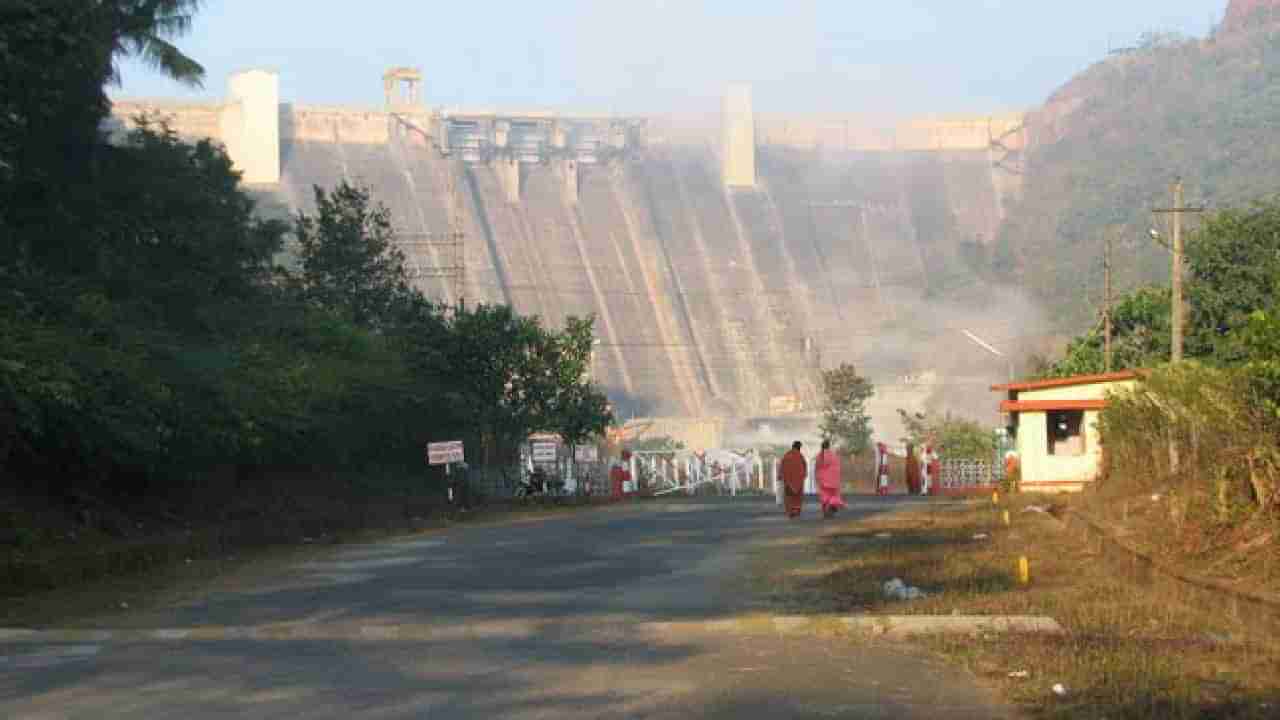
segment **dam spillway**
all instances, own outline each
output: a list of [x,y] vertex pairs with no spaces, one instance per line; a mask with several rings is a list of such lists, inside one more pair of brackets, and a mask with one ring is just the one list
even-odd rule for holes
[[556,327],[571,315],[595,315],[599,340],[592,373],[623,414],[682,417],[744,417],[812,411],[819,403],[819,369],[850,360],[872,377],[894,378],[923,369],[918,351],[887,346],[880,340],[901,323],[918,321],[958,283],[959,247],[992,242],[1015,184],[992,161],[995,136],[1007,138],[1013,121],[915,124],[893,135],[863,133],[832,119],[758,118],[749,130],[749,162],[735,165],[737,184],[726,183],[726,155],[741,151],[712,132],[688,132],[635,118],[427,110],[402,104],[367,111],[279,104],[276,118],[249,118],[246,104],[233,97],[219,107],[119,102],[114,112],[124,126],[141,111],[167,116],[178,133],[223,140],[233,156],[261,147],[261,128],[275,123],[278,175],[269,162],[246,162],[246,180],[293,211],[312,211],[314,186],[328,188],[343,180],[363,185],[387,208],[420,290],[444,302],[507,303]]

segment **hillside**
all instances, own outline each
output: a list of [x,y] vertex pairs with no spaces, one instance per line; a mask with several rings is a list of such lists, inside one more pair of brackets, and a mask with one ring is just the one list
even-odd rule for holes
[[1041,295],[1062,327],[1075,330],[1091,322],[1095,311],[1088,298],[1100,298],[1102,234],[1105,228],[1118,225],[1125,240],[1116,255],[1117,286],[1122,290],[1144,281],[1167,279],[1168,255],[1147,238],[1149,227],[1163,227],[1150,210],[1169,203],[1168,186],[1176,175],[1185,178],[1188,203],[1219,207],[1244,205],[1280,191],[1280,44],[1280,25],[1262,22],[1269,5],[1247,14],[1234,4],[1227,25],[1208,40],[1191,40],[1167,36],[1146,36],[1138,47],[1117,52],[1072,79],[1027,120],[1032,145],[1027,154],[1025,192],[1002,229],[996,260],[998,267]]

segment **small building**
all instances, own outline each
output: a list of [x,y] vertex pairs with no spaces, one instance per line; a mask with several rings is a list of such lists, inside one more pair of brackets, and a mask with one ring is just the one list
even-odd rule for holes
[[1068,377],[993,386],[992,390],[1008,394],[999,407],[1008,418],[1007,424],[1018,452],[1022,489],[1030,491],[1078,491],[1098,478],[1102,465],[1102,448],[1097,425],[1100,412],[1106,407],[1108,396],[1114,392],[1131,389],[1138,378],[1138,372],[1127,372]]

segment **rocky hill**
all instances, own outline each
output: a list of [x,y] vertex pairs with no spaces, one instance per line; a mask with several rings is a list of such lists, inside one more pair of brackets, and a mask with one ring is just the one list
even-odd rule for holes
[[1168,186],[1177,175],[1186,179],[1188,201],[1215,207],[1245,204],[1280,190],[1280,24],[1257,22],[1280,2],[1234,1],[1221,31],[1202,41],[1163,35],[1146,35],[1137,47],[1116,52],[1073,78],[1027,119],[1031,147],[1026,156],[1024,195],[1004,223],[994,260],[999,270],[1013,275],[1047,301],[1055,317],[1067,329],[1092,322],[1102,279],[1100,264],[1103,232],[1112,227],[1125,239],[1116,259],[1120,287],[1167,279],[1168,255],[1147,239],[1148,230],[1164,222],[1150,211],[1169,203]]
[[1274,22],[1280,18],[1280,0],[1231,0],[1221,27],[1222,32],[1235,32],[1246,29],[1256,24],[1265,24]]

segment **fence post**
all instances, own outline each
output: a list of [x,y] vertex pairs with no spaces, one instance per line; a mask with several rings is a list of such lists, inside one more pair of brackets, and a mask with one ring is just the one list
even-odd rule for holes
[[780,507],[783,503],[783,499],[779,476],[779,462],[776,457],[772,459],[772,469],[771,474],[773,490],[775,497],[775,504]]

